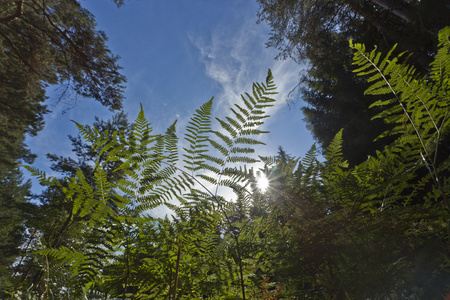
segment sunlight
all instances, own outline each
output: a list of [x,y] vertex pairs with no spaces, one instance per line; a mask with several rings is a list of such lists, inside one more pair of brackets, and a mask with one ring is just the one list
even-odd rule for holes
[[269,186],[269,181],[265,174],[263,173],[259,173],[257,176],[257,184],[258,190],[259,188],[261,192],[265,192]]

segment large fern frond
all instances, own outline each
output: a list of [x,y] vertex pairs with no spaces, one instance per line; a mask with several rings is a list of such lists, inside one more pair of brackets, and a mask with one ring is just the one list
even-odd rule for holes
[[[441,128],[445,127],[448,122],[448,114],[449,106],[448,97],[441,88],[442,93],[436,92],[442,84],[418,75],[413,67],[399,61],[402,54],[392,58],[393,47],[381,62],[379,62],[380,54],[374,50],[369,53],[365,51],[365,46],[360,44],[354,44],[350,40],[350,46],[355,50],[353,63],[359,67],[355,72],[360,76],[372,74],[367,80],[373,84],[366,90],[367,94],[377,95],[390,94],[394,95],[394,99],[378,101],[371,105],[371,107],[378,106],[384,107],[384,110],[375,117],[383,118],[387,123],[395,124],[394,128],[388,133],[382,135],[402,134],[404,142],[412,141],[413,135],[417,139],[427,160],[431,162],[441,135]],[[444,62],[446,54],[444,48],[449,45],[445,40],[445,32],[449,29],[445,29],[440,33],[441,42],[440,55],[432,64],[432,73],[430,78],[439,79],[444,72],[448,72],[445,68],[448,63]]]
[[[221,129],[212,132],[216,139],[210,139],[210,143],[213,148],[217,150],[220,156],[216,156],[204,155],[205,162],[203,166],[215,175],[214,180],[209,176],[203,178],[217,185],[227,186],[236,188],[235,183],[239,181],[235,179],[236,174],[233,174],[234,178],[229,178],[225,171],[229,165],[243,164],[251,164],[259,161],[258,159],[251,156],[255,151],[254,146],[259,145],[264,143],[254,137],[267,132],[257,128],[263,124],[265,119],[270,116],[265,111],[272,106],[275,100],[270,97],[274,94],[276,89],[271,71],[269,70],[265,83],[253,83],[252,92],[241,95],[242,104],[235,104],[235,108],[231,110],[232,114],[224,119],[216,118]],[[246,174],[242,174],[242,180]]]
[[211,130],[211,115],[213,100],[213,98],[205,103],[198,109],[190,120],[186,129],[188,133],[186,134],[185,139],[189,144],[188,148],[183,148],[186,153],[184,155],[185,168],[190,171],[193,176],[196,171],[201,170],[203,165],[205,156],[207,155],[208,149],[208,135]]

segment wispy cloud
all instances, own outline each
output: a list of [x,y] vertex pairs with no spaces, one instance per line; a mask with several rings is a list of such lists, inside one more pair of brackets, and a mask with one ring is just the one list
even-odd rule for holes
[[229,24],[224,24],[211,30],[209,36],[197,36],[190,32],[189,36],[191,41],[199,51],[201,60],[204,65],[206,75],[212,79],[220,85],[220,94],[216,96],[216,112],[229,111],[229,107],[240,100],[240,94],[246,91],[250,91],[252,82],[257,81],[264,81],[269,67],[272,71],[280,94],[276,97],[279,101],[270,112],[273,116],[286,103],[282,100],[287,98],[288,94],[298,83],[299,72],[300,68],[295,62],[287,60],[283,61],[274,60],[276,53],[274,49],[266,48],[264,44],[267,40],[267,33],[264,27],[256,24],[256,19],[252,18],[244,21],[240,24],[234,25],[233,30],[228,29]]
[[[197,49],[200,61],[204,66],[205,75],[214,81],[219,87],[218,92],[215,96],[215,101],[213,115],[222,118],[231,113],[230,108],[241,101],[240,94],[251,91],[252,83],[256,81],[260,82],[265,80],[269,68],[271,69],[278,87],[279,94],[275,97],[279,101],[268,111],[272,116],[269,122],[274,122],[278,117],[277,112],[287,105],[285,100],[292,89],[298,84],[300,66],[291,61],[281,61],[273,60],[277,53],[272,49],[266,48],[264,43],[267,39],[267,33],[262,25],[257,25],[254,17],[237,24],[222,24],[214,28],[206,35],[189,32],[189,38],[192,44]],[[229,189],[223,189],[219,194],[230,200],[236,198]],[[273,155],[273,149],[269,151],[261,150],[258,155]],[[207,183],[207,187],[215,194],[215,188]],[[155,215],[162,211],[153,211]],[[267,143],[267,137],[262,139]],[[262,167],[262,163],[255,166]],[[184,142],[180,140],[182,147]]]
[[[256,24],[256,17],[251,18],[242,18],[242,22],[233,25],[223,24],[213,28],[207,36],[190,33],[189,38],[198,50],[206,75],[213,80],[220,86],[219,93],[215,98],[215,108],[214,112],[216,116],[223,117],[230,113],[230,107],[242,100],[240,94],[251,91],[252,82],[264,82],[269,68],[271,69],[279,94],[274,97],[277,101],[268,111],[271,116],[261,128],[265,130],[270,130],[271,124],[283,122],[287,118],[292,118],[292,113],[288,112],[286,100],[291,92],[297,85],[299,81],[299,74],[304,69],[291,60],[275,60],[276,50],[264,46],[268,36],[267,28],[260,24]],[[259,138],[267,144],[273,144],[268,147],[261,146],[257,150],[259,155],[268,156],[275,154],[277,145],[270,143],[271,135],[264,135]],[[297,112],[295,118],[301,119],[301,113]]]

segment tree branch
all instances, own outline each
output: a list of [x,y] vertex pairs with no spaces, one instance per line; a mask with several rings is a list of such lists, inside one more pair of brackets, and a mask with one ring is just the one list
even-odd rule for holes
[[16,6],[17,4],[16,10],[14,14],[3,18],[0,18],[0,24],[4,24],[14,20],[20,17],[22,13],[23,4],[23,0],[19,0],[21,1],[16,1]]
[[38,71],[28,62],[26,60],[21,54],[20,52],[14,44],[5,34],[0,31],[0,36],[2,36],[10,45],[14,51],[17,55],[20,61],[21,61],[32,70],[32,71],[40,76],[42,76],[42,73]]

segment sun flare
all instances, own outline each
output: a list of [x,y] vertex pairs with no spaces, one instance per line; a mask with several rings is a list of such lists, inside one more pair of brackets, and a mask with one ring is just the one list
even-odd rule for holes
[[269,181],[265,174],[263,173],[259,173],[257,177],[257,187],[262,191],[260,192],[265,192],[269,186]]

